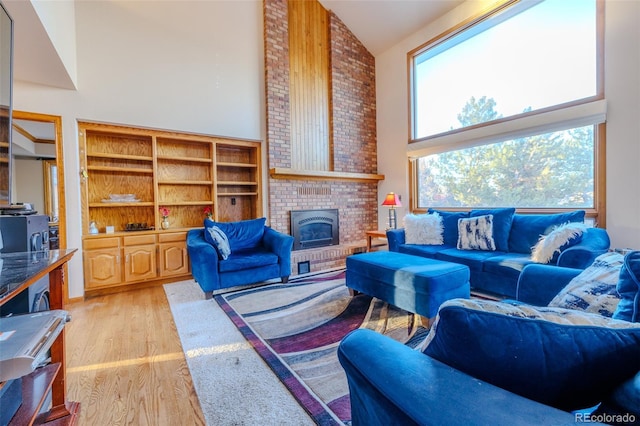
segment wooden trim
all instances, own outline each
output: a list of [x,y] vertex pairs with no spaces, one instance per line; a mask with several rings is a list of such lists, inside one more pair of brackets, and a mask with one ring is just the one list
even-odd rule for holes
[[329,171],[303,170],[286,168],[270,168],[270,176],[274,178],[291,179],[305,179],[328,180],[358,181],[367,182],[380,181],[385,179],[384,175],[378,174],[357,173]]

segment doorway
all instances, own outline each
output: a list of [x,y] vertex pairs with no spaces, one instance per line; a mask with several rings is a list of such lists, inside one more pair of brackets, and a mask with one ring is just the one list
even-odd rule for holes
[[[66,210],[64,180],[64,167],[62,133],[62,120],[60,116],[15,110],[12,114],[12,121],[13,141],[12,154],[14,158],[24,151],[16,147],[17,141],[22,140],[29,145],[28,153],[21,154],[24,158],[33,157],[32,160],[41,162],[43,187],[41,213],[50,216],[50,224],[57,232],[57,248],[62,249],[67,248],[66,235]],[[38,155],[39,151],[50,153],[43,156]],[[12,195],[13,202],[26,200],[16,200]],[[17,181],[12,184],[18,186]]]

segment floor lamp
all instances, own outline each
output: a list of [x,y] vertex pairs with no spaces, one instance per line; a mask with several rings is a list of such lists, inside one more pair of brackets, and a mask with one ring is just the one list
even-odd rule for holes
[[381,205],[389,207],[389,229],[396,229],[397,227],[396,207],[402,207],[399,196],[393,192],[391,192],[386,195],[385,199]]

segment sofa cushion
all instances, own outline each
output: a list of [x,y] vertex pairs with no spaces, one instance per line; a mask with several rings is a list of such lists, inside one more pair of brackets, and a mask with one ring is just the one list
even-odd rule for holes
[[220,228],[216,226],[211,226],[213,227],[206,228],[204,233],[205,239],[208,242],[215,248],[219,259],[225,260],[230,256],[231,252],[228,239],[224,233]]
[[428,213],[438,213],[442,217],[443,223],[443,236],[444,244],[452,246],[456,246],[458,238],[458,220],[462,218],[469,218],[469,212],[450,212],[433,209],[428,209]]
[[509,247],[509,251],[521,253],[531,253],[532,248],[538,241],[541,236],[550,233],[553,227],[569,222],[583,222],[585,213],[584,209],[571,212],[554,214],[514,214],[513,217],[508,241]]
[[408,254],[424,257],[431,258],[435,258],[437,253],[443,250],[454,248],[454,246],[442,245],[423,245],[403,244],[398,247],[398,252]]
[[556,263],[560,253],[567,248],[580,242],[583,234],[586,229],[586,224],[579,222],[569,222],[562,225],[554,226],[549,234],[541,236],[533,248],[531,256],[532,260],[538,263]]
[[624,258],[620,253],[608,252],[597,257],[592,265],[587,268],[569,282],[551,301],[547,306],[579,310],[600,315],[611,318],[621,300],[616,288]]
[[408,214],[404,217],[405,241],[406,244],[439,245],[443,244],[443,228],[442,219],[440,215],[436,213],[430,214]]
[[640,325],[573,310],[482,300],[453,299],[442,304],[425,344],[424,353],[470,375],[528,398],[565,410],[574,410],[593,406],[603,400],[619,385],[634,375],[640,368]]
[[633,251],[625,254],[623,265],[621,269],[619,280],[617,286],[617,291],[620,295],[621,299],[615,312],[612,318],[635,322],[640,322],[640,251]]
[[457,249],[462,250],[475,250],[496,251],[496,245],[493,236],[493,215],[487,215],[461,219],[458,220],[458,234]]
[[512,219],[515,212],[515,208],[499,208],[495,209],[475,209],[470,211],[470,217],[475,217],[489,215],[493,215],[493,237],[495,241],[496,250],[505,252],[509,252],[509,245],[508,241],[512,224]]
[[255,248],[261,245],[266,218],[262,218],[233,222],[215,222],[207,217],[204,221],[205,228],[216,226],[222,230],[228,238],[231,251],[233,252],[244,249]]
[[504,253],[506,254],[495,255],[484,260],[483,265],[483,271],[496,274],[497,275],[507,276],[517,281],[518,278],[522,270],[527,265],[534,263],[528,255],[517,253]]
[[264,248],[253,248],[255,249],[233,251],[227,260],[219,263],[219,271],[222,273],[247,270],[250,274],[252,268],[259,268],[278,263],[278,256],[272,252]]
[[466,265],[472,270],[477,271],[483,271],[483,264],[485,260],[492,257],[504,253],[492,251],[460,250],[453,248],[451,249],[446,249],[438,251],[435,256],[436,259]]

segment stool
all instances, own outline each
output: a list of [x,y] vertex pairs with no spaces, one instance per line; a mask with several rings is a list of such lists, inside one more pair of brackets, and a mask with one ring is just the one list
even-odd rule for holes
[[422,316],[427,319],[429,325],[434,318],[441,304],[446,301],[455,298],[470,298],[470,269],[465,265],[394,252],[379,251],[348,256],[346,260],[346,286],[351,290],[375,297],[397,307]]

